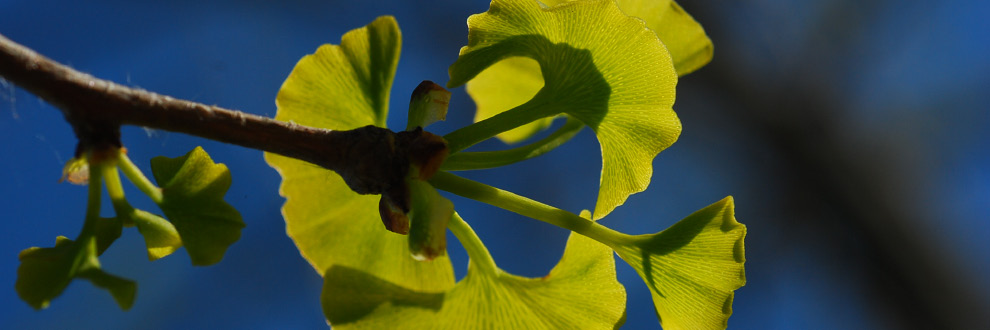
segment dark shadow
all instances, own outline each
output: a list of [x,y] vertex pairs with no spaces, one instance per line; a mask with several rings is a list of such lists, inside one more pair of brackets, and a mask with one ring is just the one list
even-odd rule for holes
[[415,291],[395,284],[363,271],[344,266],[334,265],[324,273],[324,284],[321,296],[322,308],[327,319],[331,324],[339,325],[357,321],[368,315],[379,306],[385,303],[400,306],[418,307],[435,311],[439,311],[443,305],[445,292],[432,293]]
[[470,70],[463,75],[452,75],[452,83],[457,84],[465,83],[487,68],[502,60],[517,56],[532,58],[539,63],[545,85],[528,103],[554,109],[555,113],[545,114],[550,115],[562,112],[570,114],[595,130],[608,112],[608,102],[612,92],[612,88],[594,62],[592,54],[589,50],[575,48],[565,43],[554,43],[545,37],[537,35],[522,35],[510,37],[494,45],[478,49],[461,57],[451,68],[451,73],[458,73],[462,70]]

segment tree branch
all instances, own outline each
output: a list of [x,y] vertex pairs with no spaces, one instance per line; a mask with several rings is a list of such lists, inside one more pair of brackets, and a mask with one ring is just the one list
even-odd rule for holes
[[[408,149],[419,150],[424,149],[422,145],[415,149],[416,143],[437,143],[436,139],[420,137],[432,134],[420,131],[396,133],[384,128],[370,126],[348,131],[338,131],[309,127],[227,109],[174,98],[139,89],[123,86],[82,73],[45,57],[0,35],[0,76],[8,80],[59,108],[73,127],[80,142],[78,152],[112,146],[119,147],[119,126],[134,125],[189,134],[209,139],[275,153],[309,162],[337,172],[343,177],[352,190],[362,194],[378,194],[401,181],[407,173],[410,159]],[[413,158],[430,158],[430,155],[414,155]]]

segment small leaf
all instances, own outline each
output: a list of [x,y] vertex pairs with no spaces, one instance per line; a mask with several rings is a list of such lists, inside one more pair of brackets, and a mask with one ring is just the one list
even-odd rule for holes
[[418,179],[407,180],[412,201],[409,216],[411,224],[409,235],[409,243],[413,258],[420,260],[432,260],[446,253],[446,227],[454,212],[454,206],[452,202],[439,194],[429,183]]
[[[475,125],[481,125],[498,118],[514,124],[566,113],[581,121],[594,130],[601,145],[603,162],[600,191],[594,212],[594,219],[600,219],[624,202],[629,195],[647,189],[652,173],[652,159],[675,141],[681,130],[680,123],[672,109],[677,76],[666,49],[653,32],[645,27],[643,21],[623,14],[611,0],[571,2],[545,9],[537,1],[523,0],[494,0],[488,12],[469,17],[469,45],[463,48],[458,59],[451,67],[449,87],[459,86],[474,78],[485,69],[507,58],[525,56],[539,63],[545,84],[533,98],[521,106],[503,113]],[[451,144],[461,143],[453,133],[446,136]]]
[[334,267],[327,271],[321,299],[325,315],[335,329],[364,328],[393,328],[401,324],[403,328],[426,329],[615,329],[624,322],[626,293],[616,278],[614,259],[611,249],[600,243],[576,234],[571,234],[560,263],[544,278],[525,278],[498,271],[497,275],[482,272],[472,264],[463,280],[448,292],[433,292],[413,290],[354,269]]
[[18,275],[15,287],[21,299],[36,309],[47,308],[51,299],[61,294],[61,293],[71,280],[77,250],[71,240],[60,236],[56,241],[55,247],[49,248],[32,247],[24,250],[18,255],[21,263],[18,269]]
[[78,243],[61,236],[56,239],[55,247],[49,248],[32,247],[21,252],[19,256],[21,263],[17,270],[18,275],[15,286],[19,296],[23,300],[36,309],[47,308],[51,300],[60,295],[72,280],[77,277],[89,279],[99,287],[109,290],[122,309],[126,310],[130,308],[133,303],[137,285],[132,281],[121,278],[102,272],[96,255],[97,243],[95,237],[83,241],[86,243]]
[[177,230],[173,224],[162,217],[140,210],[136,210],[132,220],[145,240],[149,260],[153,261],[169,255],[179,248],[183,245],[182,240]]
[[[419,262],[412,259],[407,236],[389,232],[383,225],[379,211],[380,196],[358,194],[352,191],[336,173],[305,162],[265,152],[265,160],[282,175],[280,194],[286,198],[282,211],[288,233],[305,259],[322,275],[333,267],[344,267],[365,273],[412,290],[442,291],[454,286],[453,270],[448,257],[440,257],[430,262]],[[366,26],[349,32],[343,36],[340,45],[323,45],[315,53],[300,60],[279,91],[276,102],[278,109],[275,119],[311,126],[339,130],[348,130],[369,125],[384,127],[391,85],[400,52],[401,40],[398,25],[391,16],[383,16]]]
[[152,171],[157,182],[161,186],[163,197],[159,206],[175,227],[194,265],[209,265],[220,261],[228,247],[239,239],[241,230],[244,226],[239,212],[224,201],[223,197],[231,184],[231,177],[226,165],[216,164],[200,146],[178,158],[156,157],[151,160]]
[[731,314],[734,291],[745,284],[745,270],[744,239],[747,227],[735,220],[732,197],[727,198],[696,212],[660,233],[640,236],[634,244],[616,246],[616,253],[634,268],[644,279],[651,291],[658,316],[664,329],[696,328],[701,329],[724,329]]

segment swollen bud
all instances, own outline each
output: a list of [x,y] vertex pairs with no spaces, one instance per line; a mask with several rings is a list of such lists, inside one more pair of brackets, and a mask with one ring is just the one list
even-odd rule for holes
[[409,213],[410,228],[409,233],[409,245],[413,258],[420,260],[431,260],[445,254],[446,248],[446,231],[447,225],[453,215],[454,209],[452,202],[439,194],[435,188],[425,181],[413,179],[407,180],[410,190],[411,202],[411,209]]
[[446,115],[451,96],[451,92],[448,91],[441,86],[427,80],[419,84],[413,92],[410,101],[406,131],[414,130],[417,127],[425,127],[437,121],[444,120]]
[[69,160],[63,168],[62,176],[59,180],[59,183],[66,181],[73,184],[80,185],[84,185],[88,183],[89,179],[89,165],[85,157],[77,157]]
[[410,207],[409,192],[408,188],[404,186],[399,186],[382,193],[379,205],[380,216],[386,229],[392,232],[404,235],[408,234],[410,225],[408,214]]

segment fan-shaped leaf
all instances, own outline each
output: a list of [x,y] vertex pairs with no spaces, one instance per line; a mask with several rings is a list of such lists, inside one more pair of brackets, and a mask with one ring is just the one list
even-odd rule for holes
[[664,329],[724,329],[731,314],[734,291],[745,284],[744,261],[744,239],[747,227],[735,220],[732,197],[727,198],[696,212],[660,233],[640,236],[635,244],[617,246],[615,251],[643,277],[651,291],[658,316]]
[[624,288],[616,279],[612,249],[591,239],[571,233],[561,262],[544,278],[525,278],[498,271],[494,274],[481,271],[472,264],[465,278],[449,291],[426,293],[409,289],[351,268],[333,267],[326,274],[322,298],[324,313],[335,329],[355,328],[375,329],[400,327],[414,329],[614,329],[624,321],[626,296]]
[[[178,158],[156,157],[151,160],[151,166],[155,179],[161,187],[163,199],[158,204],[167,217],[173,224],[194,265],[209,265],[220,261],[228,247],[239,239],[244,224],[238,211],[224,201],[223,197],[231,183],[231,177],[226,165],[216,164],[200,146]],[[174,250],[174,244],[161,244],[161,249],[155,251],[149,250],[149,256],[155,253],[164,253],[170,249]],[[143,234],[152,228],[153,224],[147,223],[138,228]],[[159,238],[152,241],[163,241]]]
[[[654,31],[666,47],[669,52],[678,75],[682,76],[692,72],[710,62],[713,52],[713,45],[700,24],[696,21],[675,2],[671,0],[650,1],[646,0],[617,0],[618,7],[627,15],[643,19],[648,27]],[[520,105],[531,99],[545,85],[538,62],[525,57],[511,57],[494,64],[483,71],[466,84],[466,90],[475,102],[477,106],[475,121],[480,121]],[[515,143],[523,140],[548,127],[551,119],[543,119],[499,134],[497,137],[507,143]],[[545,4],[552,6],[574,0],[541,0]]]
[[[534,120],[566,112],[595,130],[602,149],[603,164],[600,190],[593,217],[599,219],[624,202],[628,195],[645,190],[652,174],[651,161],[659,152],[672,144],[680,133],[680,123],[672,109],[677,76],[667,50],[652,31],[646,28],[643,21],[627,16],[618,9],[612,0],[571,2],[548,8],[533,0],[497,0],[492,2],[489,12],[469,17],[469,42],[450,69],[451,87],[466,83],[487,68],[507,58],[528,57],[539,63],[545,84],[533,98],[521,106],[478,123],[478,128],[496,134]],[[464,131],[456,131],[446,136],[455,152],[476,141],[465,142]]]
[[[439,292],[454,286],[454,275],[449,259],[441,256],[430,262],[419,262],[411,258],[408,237],[385,230],[379,212],[379,196],[355,194],[335,172],[308,163],[266,152],[265,159],[283,176],[279,192],[287,199],[282,209],[288,233],[302,254],[331,286],[338,277],[325,274],[328,269],[350,269],[413,290]],[[323,45],[315,53],[300,60],[281,88],[276,101],[278,108],[276,119],[312,126],[338,130],[347,130],[369,125],[384,126],[387,113],[388,98],[401,46],[400,32],[393,17],[383,16],[366,26],[343,35],[340,45]]]

